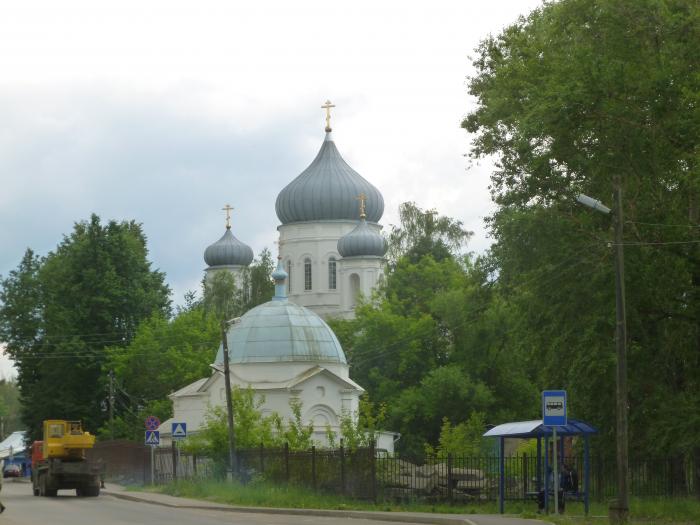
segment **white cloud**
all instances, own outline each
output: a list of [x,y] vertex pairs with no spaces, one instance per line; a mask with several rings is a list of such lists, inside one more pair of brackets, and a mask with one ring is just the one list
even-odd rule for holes
[[134,219],[144,224],[154,265],[166,272],[177,301],[201,279],[203,249],[222,234],[222,204],[235,205],[234,232],[257,251],[276,240],[274,203],[277,192],[310,163],[322,141],[323,115],[319,106],[329,97],[336,105],[332,123],[339,149],[349,163],[383,192],[387,204],[383,224],[397,223],[397,206],[406,199],[458,218],[476,233],[470,248],[482,252],[488,245],[481,220],[492,210],[487,188],[489,163],[467,170],[468,137],[458,124],[471,107],[464,81],[471,72],[468,56],[489,32],[495,33],[540,2],[536,0],[493,0],[489,2],[324,1],[165,1],[24,0],[0,5],[0,232],[0,275],[16,267],[26,246],[46,254],[80,220],[95,212],[105,218]]

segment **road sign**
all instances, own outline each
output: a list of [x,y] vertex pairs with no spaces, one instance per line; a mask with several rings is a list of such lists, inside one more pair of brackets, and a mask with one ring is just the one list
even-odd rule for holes
[[172,429],[172,439],[174,440],[183,439],[187,437],[187,428],[186,423],[182,422],[173,422],[171,427]]
[[148,430],[156,430],[160,425],[161,424],[159,419],[155,416],[151,415],[145,420],[145,428]]
[[145,445],[156,446],[160,445],[159,431],[151,430],[147,430],[145,433]]
[[566,391],[560,390],[555,391],[542,391],[542,411],[543,425],[548,426],[562,426],[567,424],[567,402]]

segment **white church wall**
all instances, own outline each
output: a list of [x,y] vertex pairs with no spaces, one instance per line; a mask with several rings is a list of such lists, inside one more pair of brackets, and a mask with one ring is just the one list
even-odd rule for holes
[[[341,281],[339,274],[337,274],[335,291],[329,288],[328,263],[330,257],[335,257],[337,271],[339,270],[341,258],[337,251],[337,243],[340,238],[354,229],[358,225],[357,221],[336,220],[338,221],[311,221],[277,226],[280,236],[280,253],[286,271],[291,268],[289,300],[297,304],[311,309],[324,318],[346,315],[348,309],[342,305],[348,303],[347,296],[351,292]],[[311,260],[312,278],[312,290],[305,290],[304,262],[307,257]],[[382,229],[379,224],[368,223],[371,228],[378,232]]]

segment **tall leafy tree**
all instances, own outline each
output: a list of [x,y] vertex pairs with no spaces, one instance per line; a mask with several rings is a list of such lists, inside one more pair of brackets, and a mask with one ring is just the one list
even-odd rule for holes
[[[610,202],[614,184],[622,187],[626,234],[631,435],[638,453],[657,454],[700,455],[696,437],[700,432],[700,330],[700,229],[698,206],[700,191],[700,63],[697,59],[697,43],[700,39],[700,4],[692,0],[564,0],[548,3],[481,44],[474,64],[478,73],[468,82],[477,104],[462,125],[473,135],[473,157],[494,156],[498,165],[492,176],[492,195],[498,207],[489,224],[496,242],[493,252],[499,282],[515,316],[519,343],[538,365],[540,386],[559,386],[571,389],[575,412],[593,421],[608,438],[614,429],[614,302],[610,224],[607,219],[571,203],[579,191]],[[675,419],[668,406],[693,416]]]
[[140,322],[158,311],[166,315],[170,312],[169,292],[162,273],[152,269],[147,257],[146,239],[139,223],[110,221],[103,225],[97,215],[92,215],[89,221],[76,223],[73,230],[55,249],[40,260],[29,250],[16,271],[3,281],[0,314],[0,328],[9,353],[17,364],[22,403],[22,419],[32,436],[39,436],[42,420],[49,418],[83,419],[88,428],[97,429],[105,418],[101,403],[105,396],[105,346],[126,346],[133,337]]

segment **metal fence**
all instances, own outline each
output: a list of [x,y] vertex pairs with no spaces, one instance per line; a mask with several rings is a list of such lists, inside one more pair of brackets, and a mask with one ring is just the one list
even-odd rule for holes
[[[423,458],[419,461],[375,451],[373,447],[351,451],[344,449],[318,449],[314,447],[306,451],[290,451],[288,447],[278,448],[261,447],[237,451],[238,475],[245,483],[259,478],[275,484],[289,484],[306,487],[310,490],[369,500],[424,500],[434,502],[455,502],[497,500],[499,461],[497,456],[474,457],[449,455]],[[96,447],[94,453],[106,463],[107,479],[136,483],[164,483],[184,479],[212,479],[225,477],[225,466],[207,458],[180,451],[175,447],[156,448],[153,452],[153,478],[151,478],[151,452],[147,447],[127,442],[108,442]],[[631,495],[647,497],[683,497],[698,493],[691,458],[680,460],[646,458],[641,460],[632,459],[629,464]],[[534,497],[544,484],[544,467],[535,456],[522,455],[504,458],[506,500],[520,500]],[[616,495],[616,471],[614,458],[591,457],[590,495],[592,499],[605,500]],[[576,456],[564,460],[569,495],[574,498],[583,494],[583,458]]]

